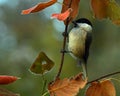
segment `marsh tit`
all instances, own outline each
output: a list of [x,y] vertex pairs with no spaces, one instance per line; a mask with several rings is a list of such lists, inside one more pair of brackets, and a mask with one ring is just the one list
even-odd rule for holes
[[74,24],[74,26],[71,31],[70,31],[68,36],[69,40],[68,45],[68,49],[71,55],[78,60],[80,65],[82,65],[83,72],[85,79],[87,76],[87,67],[86,63],[87,65],[87,61],[89,54],[89,50],[92,40],[92,24],[88,19],[84,18],[81,18],[73,22]]

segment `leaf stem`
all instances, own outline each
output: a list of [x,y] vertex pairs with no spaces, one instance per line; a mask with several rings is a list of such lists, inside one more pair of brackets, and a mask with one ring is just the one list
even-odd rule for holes
[[[64,37],[62,50],[63,50],[61,57],[61,61],[60,65],[59,70],[55,79],[58,79],[60,76],[62,69],[64,61],[65,51],[66,43],[67,39],[68,35],[67,37],[68,31],[68,27],[70,18],[68,17],[66,21],[66,24],[64,33]],[[67,8],[70,8],[72,3],[72,0],[70,0],[69,7]]]
[[42,96],[46,96],[49,92],[48,91],[43,94],[42,95]]
[[89,84],[95,81],[98,81],[105,78],[109,77],[113,75],[120,74],[120,71],[116,71],[118,72],[111,73],[100,77],[94,80],[88,82],[87,84]]

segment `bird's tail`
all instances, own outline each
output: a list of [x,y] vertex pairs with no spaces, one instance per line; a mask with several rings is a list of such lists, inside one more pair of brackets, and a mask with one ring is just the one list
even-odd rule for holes
[[80,61],[79,59],[79,64],[81,65],[83,72],[83,73],[85,80],[88,76],[87,70],[87,66],[85,62],[84,61]]

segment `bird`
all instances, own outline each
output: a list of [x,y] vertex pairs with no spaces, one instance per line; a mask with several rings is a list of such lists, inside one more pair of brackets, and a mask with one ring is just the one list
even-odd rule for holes
[[72,22],[74,25],[74,26],[70,31],[68,34],[68,50],[71,56],[78,60],[79,63],[82,67],[84,78],[85,78],[89,77],[87,75],[87,62],[89,54],[89,51],[92,40],[92,33],[93,35],[92,28],[92,23],[86,18],[81,18],[77,20]]

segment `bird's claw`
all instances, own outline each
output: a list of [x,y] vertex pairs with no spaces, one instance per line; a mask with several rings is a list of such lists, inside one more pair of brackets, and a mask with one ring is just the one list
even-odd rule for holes
[[67,32],[63,32],[62,35],[68,37],[68,33]]
[[64,53],[73,53],[71,51],[65,50],[63,49],[59,52]]
[[63,49],[59,52],[63,53],[67,53],[69,52]]

